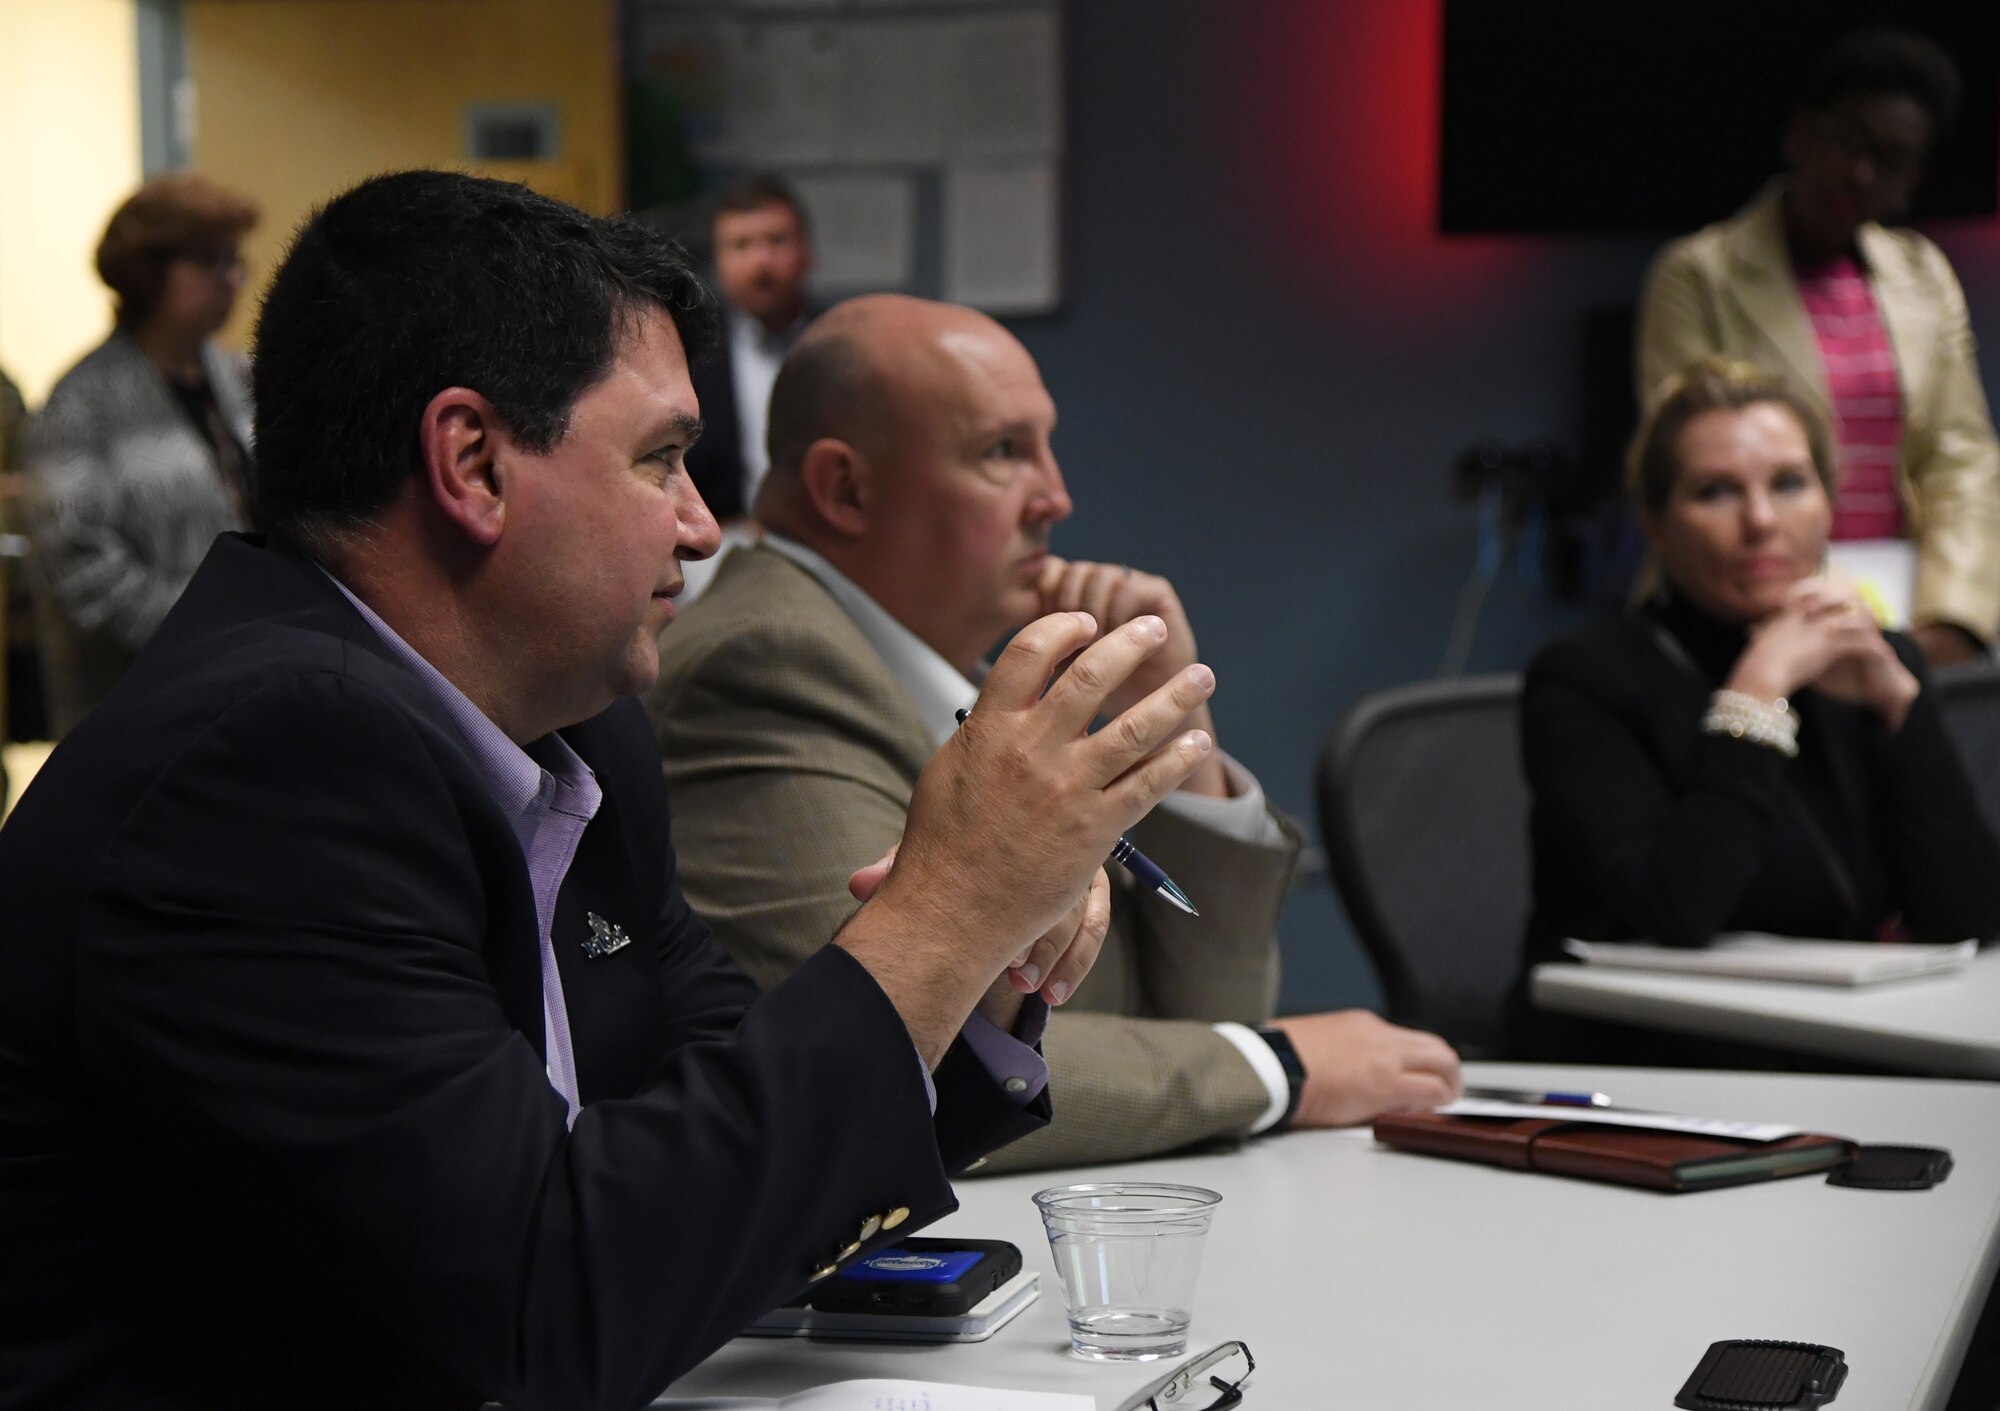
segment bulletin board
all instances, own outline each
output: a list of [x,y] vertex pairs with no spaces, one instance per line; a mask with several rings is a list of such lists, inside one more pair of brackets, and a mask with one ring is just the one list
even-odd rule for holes
[[777,171],[796,187],[812,218],[815,291],[822,297],[888,289],[946,299],[1002,315],[1048,314],[1060,307],[1060,231],[1063,137],[1061,0],[627,0],[625,46],[630,184],[634,209],[699,241],[707,233],[704,195],[743,171]]

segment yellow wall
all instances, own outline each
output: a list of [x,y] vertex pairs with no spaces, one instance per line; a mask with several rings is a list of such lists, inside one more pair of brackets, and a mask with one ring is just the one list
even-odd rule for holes
[[0,364],[17,380],[32,406],[40,402],[57,376],[109,331],[111,302],[90,261],[110,212],[140,181],[141,164],[134,0],[0,0]]
[[[385,170],[422,166],[463,167],[463,109],[468,102],[552,102],[560,108],[562,156],[548,163],[512,163],[481,168],[604,214],[621,207],[622,164],[614,0],[189,0],[184,7],[189,71],[195,86],[194,160],[198,170],[258,200],[265,220],[245,244],[250,294],[260,291],[291,233],[314,205],[362,177]],[[257,299],[245,297],[224,339],[247,344]]]

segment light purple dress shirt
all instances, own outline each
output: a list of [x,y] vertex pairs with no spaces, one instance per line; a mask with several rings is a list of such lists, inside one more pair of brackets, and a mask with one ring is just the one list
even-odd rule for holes
[[494,797],[512,824],[528,868],[538,921],[547,1071],[551,1085],[565,1099],[568,1122],[573,1125],[581,1105],[560,972],[553,950],[552,926],[557,898],[584,829],[602,803],[602,791],[590,769],[557,734],[550,734],[524,748],[511,740],[464,694],[332,574],[328,576],[393,653],[433,690],[445,711],[459,731]]
[[[602,791],[590,769],[555,732],[524,746],[517,745],[450,681],[331,573],[327,576],[398,658],[432,689],[463,738],[492,793],[513,826],[527,865],[537,912],[548,1079],[567,1104],[567,1122],[573,1126],[581,1106],[572,1043],[552,934],[556,901],[583,832],[602,803]],[[1038,996],[1025,998],[1012,1036],[975,1013],[967,1019],[961,1034],[987,1071],[1017,1105],[1032,1103],[1046,1087],[1049,1070],[1036,1048],[1046,1027],[1048,1007]],[[927,1096],[935,1112],[935,1085],[920,1060]]]

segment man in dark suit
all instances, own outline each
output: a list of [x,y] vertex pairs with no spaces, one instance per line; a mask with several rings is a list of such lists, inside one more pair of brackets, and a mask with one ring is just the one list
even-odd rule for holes
[[1197,765],[1207,740],[1178,726],[1206,691],[1183,679],[1099,736],[1088,718],[1166,634],[1156,620],[1104,634],[1075,613],[1033,623],[996,666],[973,729],[927,773],[899,856],[856,877],[867,902],[820,959],[760,998],[719,953],[675,884],[665,799],[643,712],[624,697],[651,681],[683,561],[713,550],[717,530],[687,483],[682,456],[700,427],[686,357],[712,336],[713,306],[670,246],[499,182],[423,171],[373,179],[329,204],[303,229],[266,297],[256,355],[260,509],[269,537],[223,536],[132,671],[51,758],[0,839],[0,1377],[0,1407],[636,1407],[773,1303],[954,1206],[946,1173],[1046,1118],[1036,1041],[1046,1005],[1089,969],[1109,907],[1099,861],[1116,836]]
[[806,214],[791,186],[772,175],[755,175],[738,180],[720,194],[713,226],[713,263],[723,298],[725,327],[722,346],[710,357],[695,360],[690,372],[704,411],[704,436],[687,457],[690,473],[710,512],[725,525],[746,517],[767,468],[766,421],[771,389],[782,361],[812,317],[804,294],[812,253]]

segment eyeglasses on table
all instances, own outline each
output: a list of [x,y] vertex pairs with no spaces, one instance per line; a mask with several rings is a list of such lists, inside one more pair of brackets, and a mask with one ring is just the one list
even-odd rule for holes
[[1219,1345],[1187,1361],[1121,1404],[1117,1411],[1222,1411],[1237,1406],[1243,1399],[1242,1387],[1254,1370],[1255,1362],[1246,1343],[1232,1340]]

